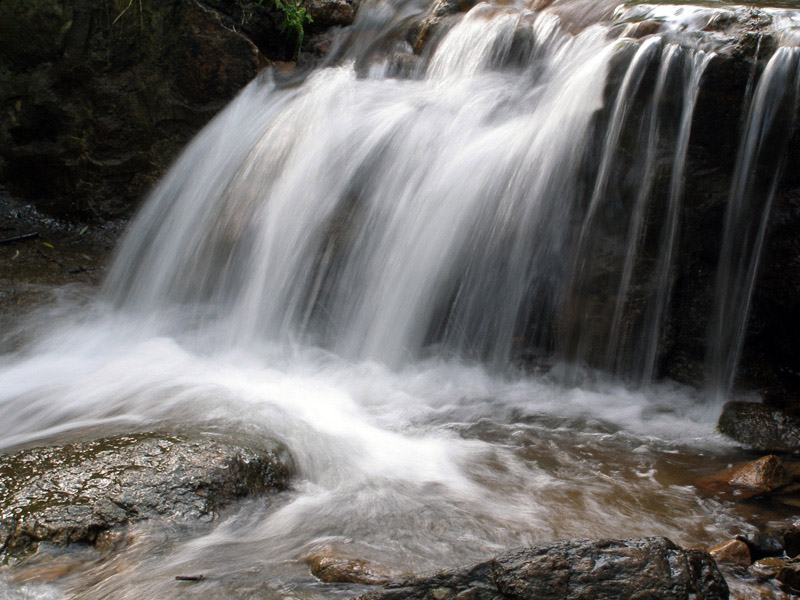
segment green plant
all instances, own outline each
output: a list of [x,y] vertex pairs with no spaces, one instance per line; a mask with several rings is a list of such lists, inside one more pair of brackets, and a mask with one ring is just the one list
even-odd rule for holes
[[[304,24],[313,22],[312,17],[307,12],[306,8],[301,5],[301,0],[274,0],[275,5],[278,10],[282,12],[284,19],[282,25],[282,32],[294,32],[297,42],[295,52],[295,56],[299,55],[304,35]],[[258,0],[258,4],[262,5],[265,0]]]

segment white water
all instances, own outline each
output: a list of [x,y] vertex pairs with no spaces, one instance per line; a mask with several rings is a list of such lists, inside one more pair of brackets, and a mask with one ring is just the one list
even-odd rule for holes
[[713,386],[725,393],[731,390],[746,331],[749,308],[773,197],[780,179],[782,164],[788,138],[785,132],[793,128],[797,108],[800,79],[800,49],[792,47],[781,47],[771,57],[755,90],[753,100],[747,115],[745,134],[742,138],[733,175],[729,202],[726,211],[725,229],[717,274],[715,308],[710,335],[708,362]]
[[733,508],[698,496],[691,485],[692,475],[725,465],[732,449],[712,431],[717,411],[688,389],[662,384],[637,393],[602,381],[580,387],[563,387],[544,377],[490,375],[483,367],[432,359],[394,370],[375,362],[346,360],[314,348],[263,345],[258,352],[211,349],[206,331],[168,337],[117,314],[73,315],[79,323],[45,336],[29,348],[30,356],[6,361],[2,368],[0,431],[4,448],[45,438],[80,439],[86,432],[153,429],[163,425],[224,431],[245,441],[264,436],[286,442],[300,471],[292,490],[274,501],[248,500],[212,526],[189,533],[145,525],[137,528],[136,543],[114,559],[85,558],[77,574],[63,579],[49,592],[93,598],[186,597],[187,591],[173,581],[176,575],[202,573],[209,579],[194,593],[246,598],[254,585],[276,595],[325,596],[336,591],[316,586],[303,563],[306,555],[320,546],[333,545],[346,555],[366,559],[394,573],[414,572],[467,563],[512,547],[568,537],[666,535],[684,544],[708,543],[746,527]]
[[[699,496],[690,484],[697,475],[725,465],[737,451],[713,432],[719,406],[693,390],[665,382],[632,390],[597,372],[548,358],[538,364],[547,374],[525,374],[510,363],[524,344],[545,356],[561,344],[553,324],[566,322],[591,346],[591,321],[568,305],[574,265],[592,264],[595,256],[582,254],[598,245],[592,220],[618,192],[614,183],[622,129],[647,68],[661,60],[653,80],[641,181],[633,196],[638,207],[621,227],[625,233],[613,291],[628,289],[661,130],[674,128],[671,200],[679,204],[692,111],[709,54],[673,47],[654,37],[642,43],[611,39],[608,26],[594,25],[573,36],[562,31],[555,15],[479,4],[444,37],[418,79],[391,79],[389,63],[325,68],[294,87],[279,86],[266,75],[253,83],[199,135],[155,191],[122,242],[100,302],[54,317],[39,317],[29,345],[0,359],[0,447],[124,430],[169,427],[222,430],[245,441],[255,436],[283,440],[300,468],[294,488],[273,500],[253,499],[228,512],[218,522],[188,532],[144,524],[121,556],[83,564],[75,575],[29,592],[47,597],[328,597],[355,590],[316,585],[303,560],[312,549],[329,544],[397,573],[418,572],[477,560],[510,547],[569,537],[666,535],[683,544],[710,543],[747,528],[736,508]],[[657,330],[666,308],[676,223],[667,220],[656,289]],[[659,103],[670,77],[685,83],[677,123],[658,122]],[[620,298],[609,303],[616,347],[624,348]],[[174,575],[203,573],[209,580],[193,588],[174,583]],[[28,592],[12,579],[3,593],[23,598]],[[661,331],[652,331],[645,344],[656,349]],[[645,380],[656,358],[647,354]]]

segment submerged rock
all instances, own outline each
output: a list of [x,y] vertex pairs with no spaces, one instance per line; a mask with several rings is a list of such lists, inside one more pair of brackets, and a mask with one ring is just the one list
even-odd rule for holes
[[451,598],[461,600],[559,600],[572,599],[615,600],[657,598],[663,600],[728,599],[728,587],[711,557],[704,552],[683,550],[666,538],[639,538],[627,540],[577,540],[556,542],[528,549],[514,551],[470,568],[446,571],[430,577],[394,582],[381,590],[362,595],[360,600],[394,600],[405,599],[446,600]]
[[115,526],[153,517],[175,517],[183,519],[211,518],[218,509],[241,497],[285,488],[292,469],[290,457],[277,443],[258,449],[244,449],[215,437],[156,433],[145,433],[112,437],[61,446],[28,449],[0,457],[0,561],[30,552],[42,541],[63,545],[74,543],[94,543],[101,533]]
[[726,404],[718,423],[718,431],[752,448],[765,451],[790,452],[800,449],[800,417],[789,413],[777,408],[762,404],[745,402],[731,402]]
[[388,574],[379,572],[374,566],[364,560],[349,558],[339,554],[331,547],[325,547],[309,555],[306,560],[313,575],[324,582],[333,583],[351,583],[371,585],[386,584],[390,578]]

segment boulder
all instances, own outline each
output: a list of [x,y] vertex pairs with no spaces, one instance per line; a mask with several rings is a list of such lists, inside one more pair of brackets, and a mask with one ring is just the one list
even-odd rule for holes
[[96,542],[99,535],[113,527],[153,517],[169,517],[183,519],[212,518],[218,510],[240,497],[284,489],[292,471],[291,460],[282,445],[273,444],[254,449],[239,447],[218,437],[164,433],[143,433],[111,437],[60,446],[27,449],[0,457],[0,561],[32,552],[43,541],[59,545]]
[[398,600],[402,599],[437,600],[547,600],[590,599],[594,600],[657,599],[663,600],[696,599],[712,600],[728,598],[728,588],[713,559],[704,552],[683,550],[665,538],[640,538],[625,540],[576,540],[556,542],[528,549],[514,551],[470,568],[445,571],[434,576],[393,582],[383,589],[360,596],[360,600]]
[[726,404],[718,423],[718,430],[722,433],[749,447],[763,451],[778,452],[790,452],[800,449],[800,417],[774,407],[758,403],[740,402],[731,402]]

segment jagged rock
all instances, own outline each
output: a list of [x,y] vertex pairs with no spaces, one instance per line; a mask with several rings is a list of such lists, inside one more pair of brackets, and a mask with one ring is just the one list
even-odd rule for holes
[[640,538],[627,540],[581,540],[556,542],[529,549],[517,550],[467,569],[446,571],[430,577],[400,581],[390,584],[383,589],[360,596],[360,600],[398,600],[402,599],[437,600],[559,600],[574,599],[615,600],[657,598],[661,600],[694,599],[714,600],[728,598],[728,589],[712,558],[703,552],[683,550],[665,538]]
[[112,437],[61,446],[28,449],[0,457],[0,560],[22,555],[35,549],[39,542],[46,541],[59,545],[96,542],[99,534],[113,527],[152,517],[174,517],[184,519],[211,518],[216,511],[238,498],[248,495],[283,489],[292,471],[291,460],[282,445],[274,444],[257,449],[244,449],[217,437],[161,433],[144,433]]
[[718,431],[736,440],[749,447],[763,451],[780,452],[788,452],[800,449],[800,418],[782,410],[762,404],[743,402],[731,402],[726,404],[718,423]]
[[751,558],[748,546],[745,542],[737,539],[730,539],[714,546],[707,551],[713,557],[717,563],[721,563],[746,566],[751,564]]
[[325,547],[309,555],[306,560],[313,575],[322,581],[330,583],[351,583],[371,585],[377,585],[387,583],[390,578],[388,574],[379,572],[374,566],[364,560],[349,558],[337,553],[333,547]]

